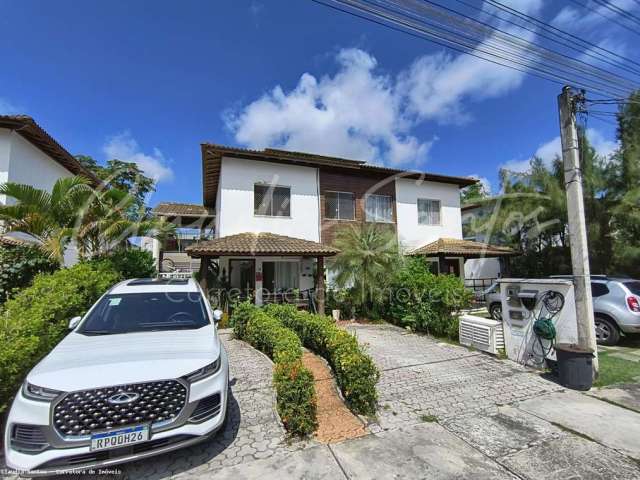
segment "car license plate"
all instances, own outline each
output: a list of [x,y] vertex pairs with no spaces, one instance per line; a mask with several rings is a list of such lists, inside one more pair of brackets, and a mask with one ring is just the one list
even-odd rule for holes
[[149,425],[135,425],[129,427],[97,433],[91,434],[91,443],[90,450],[92,451],[109,449],[121,447],[146,441],[149,439]]

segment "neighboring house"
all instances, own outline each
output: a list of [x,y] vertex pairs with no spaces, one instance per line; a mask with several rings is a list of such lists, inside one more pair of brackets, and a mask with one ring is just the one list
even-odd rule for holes
[[[0,184],[8,182],[27,184],[39,189],[50,191],[57,180],[61,178],[82,175],[90,179],[93,183],[98,184],[100,180],[92,173],[87,170],[65,149],[30,117],[25,115],[14,115],[6,116],[0,115]],[[72,247],[65,255],[65,263],[70,264],[76,262],[76,253]],[[0,195],[0,205],[12,204],[13,199]],[[12,233],[7,235],[30,240],[26,236]]]
[[[486,244],[492,235],[486,231],[484,223],[488,225],[496,207],[496,203],[488,199],[485,201],[467,204],[461,207],[462,215],[462,221],[463,237],[465,240],[474,241]],[[465,278],[469,284],[471,280],[476,280],[475,284],[479,287],[481,287],[495,279],[509,273],[509,267],[508,256],[503,256],[495,257],[487,256],[484,258],[469,260],[465,263]],[[476,281],[478,280],[486,280],[484,283]]]
[[[257,303],[268,301],[279,292],[293,289],[308,290],[323,284],[324,258],[338,253],[331,245],[339,228],[366,222],[376,222],[392,229],[405,253],[413,253],[422,248],[429,247],[424,255],[433,262],[433,271],[462,275],[466,255],[477,256],[479,251],[477,244],[462,241],[462,231],[459,189],[477,182],[473,179],[393,169],[368,164],[364,162],[304,153],[272,149],[259,151],[208,144],[202,144],[203,183],[203,206],[191,206],[202,211],[202,221],[213,222],[214,239],[200,241],[186,248],[186,252],[193,257],[205,259],[207,264],[214,259],[219,276],[227,281],[231,288],[254,292]],[[177,212],[190,206],[172,204],[160,204],[153,211],[178,218],[175,224],[180,225],[185,219]],[[448,251],[451,244],[450,240],[456,240],[455,251]]]

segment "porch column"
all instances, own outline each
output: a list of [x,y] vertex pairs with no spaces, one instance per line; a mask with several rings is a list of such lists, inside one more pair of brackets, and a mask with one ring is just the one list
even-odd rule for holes
[[441,255],[438,256],[439,266],[439,274],[443,275],[444,274],[448,273],[447,264],[446,266],[445,256],[441,254]]
[[318,255],[317,260],[316,283],[316,293],[317,313],[321,315],[325,315],[325,296],[324,287],[325,289],[324,280],[324,257]]
[[202,289],[204,290],[208,299],[208,284],[207,280],[208,272],[209,257],[205,256],[200,256],[199,278],[199,282]]

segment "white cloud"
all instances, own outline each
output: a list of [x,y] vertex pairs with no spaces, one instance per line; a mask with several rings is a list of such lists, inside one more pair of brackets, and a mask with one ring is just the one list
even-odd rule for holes
[[470,119],[462,104],[468,99],[477,100],[499,96],[518,87],[522,81],[523,74],[466,56],[453,57],[442,53],[420,57],[395,79],[377,71],[377,59],[361,49],[343,49],[335,56],[340,68],[335,75],[318,78],[309,73],[304,73],[293,90],[286,92],[280,85],[239,110],[227,112],[225,121],[239,143],[255,148],[274,147],[340,156],[394,165],[416,165],[424,161],[437,137],[421,140],[411,133],[416,125],[426,120],[433,120],[443,123],[460,123]]
[[136,163],[145,174],[158,182],[169,180],[173,177],[173,172],[167,164],[168,163],[161,151],[155,147],[150,155],[142,152],[138,143],[131,135],[130,131],[125,131],[114,136],[108,139],[107,143],[103,147],[103,151],[108,159],[117,159],[126,162],[131,162]]
[[[557,136],[551,140],[540,145],[534,154],[530,158],[524,159],[513,159],[501,165],[500,167],[515,172],[527,172],[530,168],[530,161],[536,157],[541,159],[545,165],[549,166],[556,157],[562,155],[561,137]],[[607,158],[613,153],[618,146],[617,141],[605,138],[601,132],[593,128],[588,128],[586,132],[589,142],[599,156]]]
[[336,57],[340,67],[335,76],[325,76],[319,79],[307,72],[302,75],[296,87],[287,93],[278,85],[259,99],[247,105],[238,112],[232,112],[226,116],[226,122],[235,134],[236,141],[254,148],[262,148],[268,146],[361,159],[376,162],[386,161],[394,165],[419,163],[424,160],[435,138],[425,141],[420,141],[409,133],[413,123],[404,111],[391,79],[374,71],[378,63],[374,57],[359,49],[342,49]]

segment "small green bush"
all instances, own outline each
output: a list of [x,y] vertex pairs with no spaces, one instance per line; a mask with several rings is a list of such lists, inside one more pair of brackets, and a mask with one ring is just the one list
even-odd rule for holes
[[19,245],[17,246],[0,246],[0,304],[3,304],[13,293],[31,284],[34,277],[39,273],[50,273],[58,269],[60,266],[57,261],[51,259],[38,248],[31,245]]
[[375,413],[377,394],[375,386],[379,378],[379,372],[372,359],[363,352],[355,337],[337,326],[330,318],[297,310],[293,305],[279,305],[273,304],[265,306],[264,311],[278,319],[282,324],[295,332],[305,346],[327,360],[334,372],[337,383],[351,409],[357,414],[371,415]]
[[156,273],[155,261],[151,252],[135,248],[119,248],[91,260],[91,263],[100,262],[108,262],[113,270],[119,273],[123,279],[142,278],[147,278],[154,277]]
[[108,288],[120,279],[119,274],[111,269],[110,263],[80,264],[48,274],[40,274],[35,277],[32,286],[21,291],[5,303],[0,314],[0,399],[0,411],[4,410],[11,398],[16,392],[29,370],[57,344],[68,333],[68,321],[75,316],[83,315]]
[[249,303],[245,302],[236,306],[231,319],[235,335],[239,338],[247,342],[273,359],[275,366],[273,378],[277,396],[277,406],[279,414],[287,430],[292,434],[302,436],[310,435],[317,427],[314,379],[313,374],[302,364],[302,347],[299,339],[294,332],[285,327],[276,319]]
[[432,274],[423,258],[410,258],[394,276],[392,282],[385,316],[387,320],[403,327],[410,327],[414,330],[428,333],[433,335],[458,340],[458,323],[457,312],[469,306],[472,296],[471,292],[466,289],[462,280],[454,275],[436,275]]

